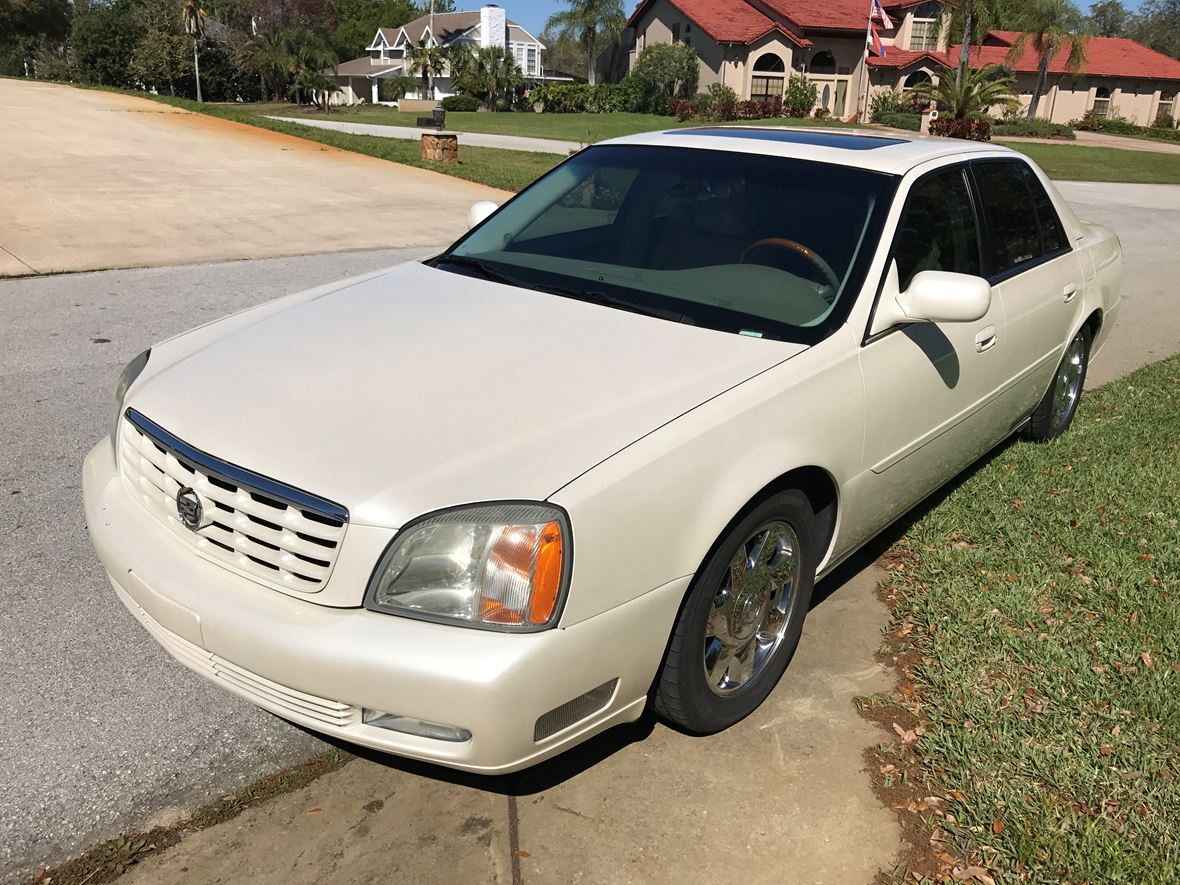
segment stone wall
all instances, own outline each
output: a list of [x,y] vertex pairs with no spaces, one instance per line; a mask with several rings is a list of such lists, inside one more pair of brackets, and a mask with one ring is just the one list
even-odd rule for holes
[[421,137],[421,156],[423,160],[451,164],[458,164],[458,136],[454,133],[423,133]]

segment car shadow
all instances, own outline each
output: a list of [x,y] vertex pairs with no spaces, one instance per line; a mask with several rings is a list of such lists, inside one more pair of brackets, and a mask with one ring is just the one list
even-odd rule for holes
[[[630,745],[645,740],[654,730],[657,720],[649,705],[638,721],[615,726],[556,756],[523,771],[504,775],[480,775],[384,753],[315,732],[293,723],[300,730],[345,752],[375,764],[412,775],[508,796],[527,796],[543,792],[577,776]],[[984,466],[1016,442],[1011,437],[992,449],[908,511],[818,583],[814,588],[810,610],[816,609],[867,568],[871,567],[922,518],[956,491]]]

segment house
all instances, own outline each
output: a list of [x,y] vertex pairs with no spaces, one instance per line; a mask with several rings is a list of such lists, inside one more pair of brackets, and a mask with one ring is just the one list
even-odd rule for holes
[[[769,98],[783,93],[787,77],[796,72],[817,86],[817,105],[846,120],[862,115],[874,90],[898,90],[935,79],[943,65],[957,66],[960,47],[949,44],[947,28],[938,29],[939,0],[881,0],[891,28],[878,20],[874,23],[877,39],[867,52],[870,0],[643,0],[630,18],[613,56],[615,76],[628,72],[646,46],[656,43],[684,43],[695,47],[700,58],[700,88],[719,82],[733,88],[740,98]],[[1087,113],[1122,116],[1146,125],[1162,114],[1175,120],[1180,110],[1175,99],[1180,87],[1180,62],[1127,39],[1093,37],[1087,41],[1088,64],[1077,75],[1065,71],[1066,48],[1053,59],[1037,115],[1063,123]],[[1031,99],[1039,58],[1029,47],[1014,61],[1007,58],[1019,33],[992,30],[969,54],[971,66],[1003,62],[1014,69],[1025,109]]]
[[[380,102],[380,81],[392,76],[418,76],[408,67],[405,51],[407,45],[425,40],[431,45],[452,49],[460,47],[476,48],[497,45],[508,49],[525,78],[544,79],[541,54],[545,47],[523,27],[507,18],[503,7],[489,4],[474,12],[458,12],[424,15],[398,28],[379,28],[366,50],[366,55],[339,64],[334,71],[339,88],[333,97],[334,103],[355,104],[363,101]],[[449,71],[444,71],[443,75],[433,78],[432,95],[423,95],[420,84],[408,94],[420,99],[437,100],[454,93]]]

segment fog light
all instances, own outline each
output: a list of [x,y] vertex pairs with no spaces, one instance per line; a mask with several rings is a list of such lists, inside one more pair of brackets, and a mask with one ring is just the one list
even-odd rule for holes
[[469,730],[453,726],[425,721],[414,718],[372,710],[365,708],[362,712],[362,723],[372,726],[433,739],[451,742],[464,742],[470,740],[472,736]]

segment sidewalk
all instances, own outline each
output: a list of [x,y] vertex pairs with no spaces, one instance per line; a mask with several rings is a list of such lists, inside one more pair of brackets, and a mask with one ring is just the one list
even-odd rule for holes
[[900,843],[896,815],[873,796],[862,753],[885,735],[856,712],[852,698],[890,689],[894,679],[873,657],[887,615],[873,593],[882,573],[870,567],[837,588],[832,581],[817,590],[831,593],[810,614],[798,654],[776,691],[760,710],[727,732],[707,738],[689,737],[652,722],[617,729],[545,765],[509,777],[486,779],[373,754],[357,759],[301,789],[245,811],[238,818],[186,836],[181,843],[131,868],[120,885],[253,882],[287,885],[389,881],[542,883],[557,882],[816,882],[861,885],[892,864]]
[[[584,145],[577,142],[517,136],[464,132],[458,132],[460,144],[473,146],[565,155],[581,149]],[[410,140],[418,140],[424,132],[431,132],[435,130],[399,126],[318,120],[299,117],[267,116],[268,119],[351,134]]]

